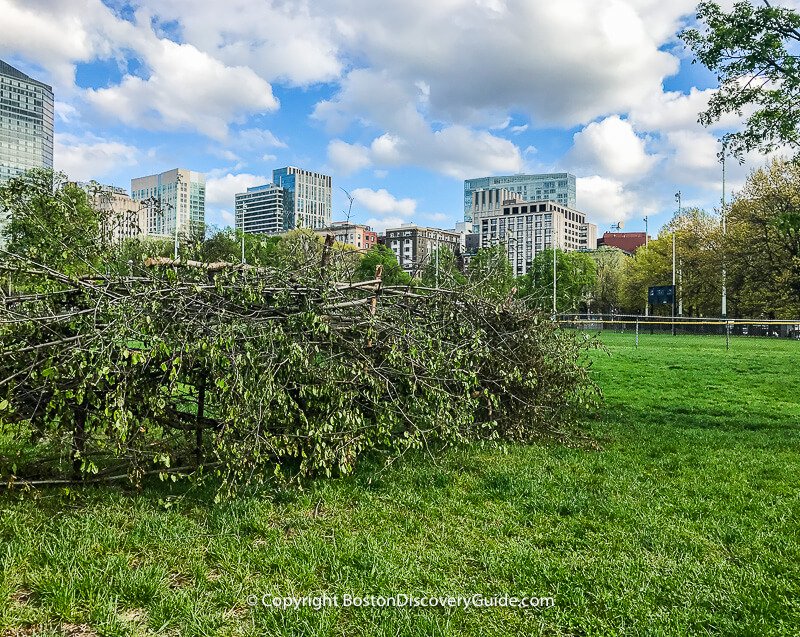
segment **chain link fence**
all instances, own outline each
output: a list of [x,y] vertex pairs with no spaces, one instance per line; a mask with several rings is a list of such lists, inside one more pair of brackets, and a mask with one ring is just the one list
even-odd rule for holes
[[655,334],[709,336],[718,336],[726,339],[726,343],[735,337],[789,339],[800,340],[800,319],[790,320],[775,320],[759,318],[744,318],[728,319],[709,317],[653,316],[614,314],[563,314],[556,318],[562,327],[592,332],[612,331],[618,333],[628,333],[637,337]]

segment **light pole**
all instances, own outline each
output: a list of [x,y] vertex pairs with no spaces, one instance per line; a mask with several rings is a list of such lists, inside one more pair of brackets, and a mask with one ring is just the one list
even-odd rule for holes
[[178,171],[176,178],[175,216],[175,225],[174,248],[174,258],[176,262],[178,259],[179,244],[178,235],[178,222],[180,207],[181,195],[182,175]]
[[726,156],[727,144],[723,140],[722,147],[722,187],[721,210],[722,234],[723,234],[722,259],[722,293],[721,310],[723,321],[727,316],[727,297],[726,274],[725,244],[726,232]]
[[[672,334],[675,335],[675,325],[674,320],[675,316],[676,288],[675,289],[676,281],[676,234],[673,226],[672,239],[672,281],[673,293],[672,316]],[[680,217],[681,213],[681,192],[680,190],[674,195],[678,205],[677,213],[677,217]]]
[[648,244],[648,216],[645,216],[643,220],[644,220],[645,224],[645,247],[647,250]]
[[245,265],[245,244],[244,221],[246,216],[247,208],[247,203],[243,203],[242,206],[241,229],[241,261],[242,265]]
[[554,216],[551,223],[551,245],[553,252],[553,316],[555,321],[557,313],[557,263],[556,244],[555,221]]

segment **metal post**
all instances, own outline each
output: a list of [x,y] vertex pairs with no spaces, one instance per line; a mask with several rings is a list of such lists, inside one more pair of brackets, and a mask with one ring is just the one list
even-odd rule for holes
[[635,332],[635,346],[638,350],[639,340],[639,319],[637,315],[636,319]]
[[649,216],[645,216],[644,218],[645,226],[645,247],[647,251],[648,245],[648,222]]
[[676,252],[675,245],[675,234],[673,230],[672,237],[672,297],[673,295],[672,304],[672,334],[674,337],[676,332],[675,327],[675,313],[676,291],[676,281],[675,256]]
[[725,159],[726,155],[726,143],[722,143],[722,205],[721,214],[723,241],[722,268],[722,303],[721,307],[723,320],[727,318],[727,298],[726,275],[725,243],[726,231],[726,163]]
[[178,220],[181,197],[180,187],[182,183],[182,177],[179,171],[176,177],[176,191],[174,211],[175,213],[175,225],[174,248],[174,258],[177,262],[178,258],[179,245],[178,236]]
[[241,244],[241,264],[244,265],[246,261],[245,260],[245,235],[243,230],[242,229]]
[[729,350],[730,346],[730,322],[726,320],[725,322],[726,338],[726,351]]
[[[554,321],[557,313],[557,305],[556,301],[557,297],[557,258],[555,244],[555,233],[553,232],[551,244],[553,251],[553,305],[552,309],[554,318]],[[553,227],[551,231],[554,229]]]

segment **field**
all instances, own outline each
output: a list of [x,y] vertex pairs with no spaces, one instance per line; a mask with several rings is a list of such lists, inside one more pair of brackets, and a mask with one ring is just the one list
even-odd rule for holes
[[[797,635],[800,615],[800,342],[737,338],[727,353],[722,337],[643,336],[637,350],[630,335],[603,334],[608,351],[593,352],[593,374],[606,395],[604,409],[586,425],[598,448],[544,444],[523,447],[455,449],[440,457],[407,457],[376,474],[367,467],[351,478],[316,482],[302,491],[291,489],[252,495],[213,505],[213,493],[155,485],[139,495],[107,488],[0,495],[0,635],[572,635]],[[551,608],[342,608],[283,610],[248,606],[248,595],[322,595],[499,595],[553,597]]]

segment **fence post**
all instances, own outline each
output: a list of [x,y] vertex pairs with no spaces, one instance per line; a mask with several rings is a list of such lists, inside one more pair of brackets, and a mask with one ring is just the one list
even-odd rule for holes
[[639,340],[639,319],[638,314],[636,318],[635,333],[635,346],[638,350]]
[[730,347],[730,321],[726,320],[725,322],[726,342],[726,351],[728,351]]

